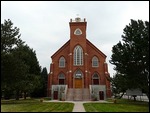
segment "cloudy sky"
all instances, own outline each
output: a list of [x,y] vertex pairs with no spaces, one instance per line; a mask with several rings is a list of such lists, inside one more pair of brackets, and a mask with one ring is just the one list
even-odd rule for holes
[[111,51],[113,46],[117,44],[121,40],[121,36],[126,25],[130,24],[130,19],[138,20],[139,19],[145,21],[149,21],[149,1],[91,1],[62,1],[35,1],[37,2],[31,1],[1,1],[1,23],[4,23],[4,19],[9,19],[13,22],[16,27],[20,28],[21,38],[27,44],[36,51],[36,53],[39,63],[42,68],[45,67],[47,68],[48,72],[50,71],[51,55],[55,53],[60,47],[70,39],[70,33],[69,22],[71,18],[74,19],[78,14],[80,18],[86,18],[87,24],[87,39],[89,40],[107,56],[108,69],[111,77],[115,72],[113,69],[114,66],[109,63],[110,58],[112,53]]

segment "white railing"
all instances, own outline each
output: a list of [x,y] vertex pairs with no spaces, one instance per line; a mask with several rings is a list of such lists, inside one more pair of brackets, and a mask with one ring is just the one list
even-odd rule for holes
[[66,100],[67,87],[67,85],[52,85],[52,90],[51,94],[52,100],[54,98],[53,95],[54,97],[53,93],[54,91],[58,91],[58,100],[60,98],[61,92],[62,94],[64,91],[64,96]]
[[104,93],[104,101],[106,98],[106,86],[104,85],[90,85],[89,89],[90,87],[90,99],[92,95],[92,94],[96,94],[95,95],[99,101],[99,91],[103,91]]
[[65,85],[65,101],[67,99],[67,95],[68,85]]

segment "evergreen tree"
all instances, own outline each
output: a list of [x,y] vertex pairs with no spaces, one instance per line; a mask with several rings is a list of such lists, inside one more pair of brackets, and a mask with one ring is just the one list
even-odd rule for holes
[[[16,86],[17,88],[15,89],[20,89],[17,86],[19,85],[21,87],[20,91],[24,93],[24,98],[26,99],[27,92],[29,94],[35,90],[37,88],[41,87],[41,82],[40,80],[41,76],[40,78],[41,66],[40,68],[39,63],[36,57],[36,55],[35,51],[28,46],[26,45],[22,46],[19,46],[21,47],[17,48],[12,52],[15,58],[20,60],[20,62],[23,62],[28,67],[27,69],[27,73],[23,74],[25,75],[22,74],[22,77],[20,77],[21,84],[19,81],[19,84],[16,84]],[[15,82],[17,83],[17,81]]]
[[46,67],[44,67],[41,73],[40,80],[40,86],[34,90],[31,94],[32,97],[46,97],[47,95],[46,96],[47,92],[47,79],[48,75]]
[[48,80],[47,82],[48,78],[48,73],[46,67],[44,67],[41,73],[41,75],[43,79],[43,92],[44,92],[43,96],[46,97],[47,95],[47,86]]
[[21,34],[19,34],[19,28],[15,27],[13,27],[13,24],[9,18],[8,20],[4,20],[4,24],[1,24],[1,53],[4,52],[4,53],[8,53],[14,49],[14,48],[19,46],[20,45],[24,44],[24,43],[20,38]]
[[[11,82],[12,83],[11,79],[12,77],[12,73],[13,69],[17,64],[18,63],[14,63],[13,56],[11,53],[14,49],[24,44],[24,43],[20,38],[21,34],[19,34],[19,28],[15,27],[13,27],[13,24],[9,18],[8,20],[4,20],[4,24],[1,24],[1,92],[6,92],[5,94],[5,98],[9,98],[11,93],[12,94],[13,94],[12,91],[13,93],[11,86],[12,86]],[[20,64],[21,66],[21,63]]]
[[4,94],[5,98],[10,98],[14,93],[15,95],[15,97],[18,101],[20,93],[24,92],[25,96],[23,97],[27,98],[26,97],[27,92],[28,94],[34,91],[34,89],[39,87],[41,86],[41,82],[40,79],[41,79],[40,75],[41,71],[41,66],[40,68],[39,63],[36,57],[36,55],[35,51],[28,46],[23,44],[25,43],[20,39],[19,28],[15,27],[13,27],[13,24],[10,19],[4,21],[4,24],[1,24],[1,92]]

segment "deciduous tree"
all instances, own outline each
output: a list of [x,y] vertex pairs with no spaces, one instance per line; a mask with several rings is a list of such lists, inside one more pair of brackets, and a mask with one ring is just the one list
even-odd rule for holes
[[123,77],[123,79],[126,79],[127,87],[127,88],[131,89],[132,88],[139,88],[145,92],[149,99],[149,22],[147,21],[143,22],[142,20],[138,20],[138,21],[131,19],[131,23],[125,27],[123,31],[122,40],[120,42],[113,46],[112,50],[112,54],[110,62],[111,64],[115,65],[115,69],[118,75]]

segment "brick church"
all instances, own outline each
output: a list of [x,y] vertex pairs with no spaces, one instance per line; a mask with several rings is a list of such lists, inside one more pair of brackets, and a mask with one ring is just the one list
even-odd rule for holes
[[75,100],[83,100],[81,101],[88,100],[104,100],[107,98],[111,97],[110,83],[109,78],[110,77],[106,61],[106,55],[102,52],[86,38],[86,31],[87,23],[85,19],[82,19],[78,17],[74,19],[70,19],[69,26],[70,24],[70,39],[58,50],[51,56],[52,60],[52,62],[50,65],[50,72],[48,76],[48,81],[47,96],[52,98],[50,99],[61,100],[66,100],[70,101]]

